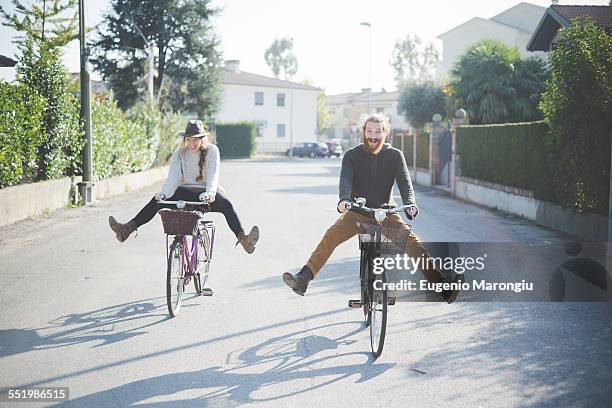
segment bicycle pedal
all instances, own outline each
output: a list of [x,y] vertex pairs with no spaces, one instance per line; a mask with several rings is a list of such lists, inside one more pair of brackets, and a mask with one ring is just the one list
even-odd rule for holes
[[213,289],[209,288],[203,288],[201,291],[201,295],[204,296],[213,296]]
[[396,297],[388,297],[388,305],[395,305],[396,301]]
[[349,300],[348,303],[348,307],[351,308],[360,308],[362,307],[362,303],[361,300]]

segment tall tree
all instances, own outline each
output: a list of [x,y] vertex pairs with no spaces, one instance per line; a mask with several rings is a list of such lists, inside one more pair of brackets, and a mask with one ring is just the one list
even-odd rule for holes
[[153,46],[155,66],[154,88],[160,108],[166,110],[194,112],[203,118],[209,116],[217,110],[219,102],[219,84],[221,77],[221,60],[220,41],[213,29],[212,20],[219,10],[210,6],[210,0],[112,0],[112,9],[104,18],[98,41],[93,44],[93,65],[110,84],[122,109],[130,108],[139,100],[145,100],[145,75],[147,68],[148,48],[144,40]]
[[281,73],[283,73],[285,79],[290,79],[297,73],[298,67],[297,59],[293,52],[293,39],[287,38],[283,38],[281,39],[275,39],[270,47],[265,50],[264,57],[268,65],[274,74],[276,78],[279,78]]
[[453,78],[450,84],[451,94],[455,107],[466,108],[471,123],[478,124],[517,122],[536,120],[542,118],[542,114],[537,108],[540,96],[545,87],[545,83],[548,73],[543,62],[538,59],[531,59],[521,60],[517,48],[508,46],[495,40],[487,39],[478,42],[471,46],[460,58],[452,72]]
[[23,44],[27,36],[39,41],[44,40],[48,48],[62,47],[78,37],[78,17],[77,0],[34,0],[29,4],[16,0],[12,0],[14,11],[11,15],[5,7],[0,6],[0,16],[3,20],[2,25],[10,27],[23,34],[17,38],[17,43]]
[[439,60],[439,52],[432,43],[428,43],[423,46],[422,40],[416,35],[408,35],[403,39],[397,39],[394,47],[390,63],[395,73],[395,79],[399,87],[406,82],[422,82],[430,80],[435,76],[435,69]]
[[590,20],[572,22],[570,27],[563,29],[559,39],[550,52],[550,63],[552,67],[552,74],[542,98],[540,105],[550,126],[553,147],[551,156],[556,184],[556,192],[564,204],[579,212],[598,212],[607,215],[610,183],[610,138],[612,127],[611,111],[612,107],[612,36]]
[[445,110],[445,97],[441,86],[437,85],[432,82],[426,82],[422,83],[411,83],[402,87],[400,94],[397,112],[403,114],[407,121],[415,128],[421,128],[427,123],[432,122],[432,116],[437,113],[443,115]]

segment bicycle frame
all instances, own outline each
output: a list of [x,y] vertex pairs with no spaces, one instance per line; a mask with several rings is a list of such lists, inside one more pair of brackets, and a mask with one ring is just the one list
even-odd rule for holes
[[[205,221],[198,225],[198,232],[196,235],[192,235],[191,246],[188,245],[188,235],[175,236],[174,240],[180,240],[182,248],[181,260],[181,264],[184,268],[184,276],[186,279],[194,276],[197,272],[197,266],[200,254],[198,252],[198,240],[201,239],[203,233],[208,234],[210,241],[207,248],[205,248],[205,255],[209,262],[212,258],[212,252],[214,247],[215,231],[214,223]],[[168,252],[170,247],[169,242],[169,235],[166,235],[166,259],[169,254]]]

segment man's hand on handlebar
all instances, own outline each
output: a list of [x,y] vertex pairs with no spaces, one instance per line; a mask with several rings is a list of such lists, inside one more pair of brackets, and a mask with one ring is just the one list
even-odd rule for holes
[[347,211],[347,205],[349,202],[345,200],[338,202],[337,208],[338,212],[343,213]]
[[409,220],[411,220],[415,219],[419,212],[419,209],[417,205],[415,203],[404,210],[406,215]]
[[159,192],[155,194],[155,200],[159,202],[159,201],[163,201],[167,198],[163,193]]

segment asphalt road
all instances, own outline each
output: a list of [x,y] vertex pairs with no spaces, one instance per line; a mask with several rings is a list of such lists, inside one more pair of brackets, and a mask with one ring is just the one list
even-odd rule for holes
[[[165,302],[165,240],[158,217],[121,245],[106,225],[109,214],[127,221],[150,199],[159,185],[101,202],[92,207],[60,210],[47,217],[30,220],[0,229],[0,387],[66,386],[70,391],[70,401],[58,406],[84,407],[165,406],[229,407],[247,405],[290,407],[609,407],[612,400],[612,303],[488,302],[399,302],[390,309],[389,327],[383,355],[375,361],[370,355],[368,330],[363,328],[360,310],[346,308],[348,298],[357,298],[358,255],[356,238],[340,246],[304,298],[296,296],[281,281],[282,272],[299,270],[327,227],[337,218],[336,208],[339,159],[293,160],[223,161],[220,179],[246,227],[259,224],[262,237],[253,256],[233,247],[235,242],[221,215],[211,215],[219,230],[211,272],[212,298],[188,296],[178,317],[169,319]],[[416,188],[421,214],[414,228],[423,241],[538,243],[562,241],[566,237],[519,219],[460,202],[437,190]],[[518,255],[508,255],[513,264],[530,265]],[[2,401],[0,406],[25,406]],[[552,266],[562,260],[548,259]]]

